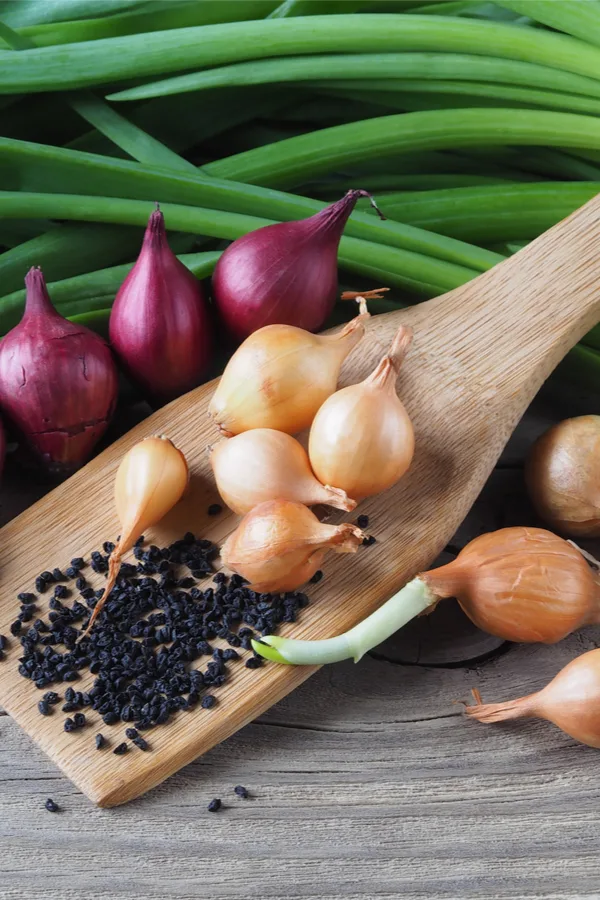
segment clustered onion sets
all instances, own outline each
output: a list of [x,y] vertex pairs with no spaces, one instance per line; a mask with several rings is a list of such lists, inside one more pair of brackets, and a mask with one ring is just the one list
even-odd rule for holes
[[89,633],[116,582],[123,555],[134,546],[135,542],[149,528],[157,524],[175,505],[185,493],[189,479],[189,471],[185,457],[166,436],[154,436],[137,443],[124,455],[117,472],[114,491],[115,504],[121,527],[120,536],[110,556],[108,576],[103,596],[94,609],[85,634]]
[[245,515],[235,532],[228,538],[221,551],[222,563],[248,580],[252,589],[262,592],[277,593],[293,590],[310,579],[321,566],[329,550],[339,553],[354,553],[363,542],[365,535],[359,528],[349,523],[334,526],[321,523],[310,509],[301,503],[285,500],[275,500],[261,503]]
[[109,325],[110,342],[119,360],[130,377],[151,398],[164,401],[173,399],[199,385],[209,366],[212,352],[212,330],[207,306],[200,283],[170,249],[167,239],[163,214],[158,207],[150,216],[138,260],[118,291],[112,308]]
[[212,278],[213,296],[220,315],[230,333],[241,341],[265,325],[293,325],[311,332],[321,329],[333,309],[337,292],[338,246],[347,220],[360,197],[368,197],[376,211],[382,217],[374,201],[365,190],[349,190],[342,199],[306,219],[269,225],[251,232],[233,242],[219,259]]
[[284,432],[263,428],[248,431],[217,443],[210,451],[210,459],[218,490],[225,503],[237,514],[243,515],[262,502],[280,499],[297,501],[306,505],[324,504],[348,511],[355,508],[356,502],[348,497],[344,491],[321,483],[315,478],[306,451],[296,439]]
[[52,305],[41,270],[33,267],[26,276],[26,305],[22,320],[0,343],[0,406],[38,462],[49,472],[59,475],[69,474],[84,463],[105,431],[115,408],[118,388],[117,370],[108,346],[102,338],[82,325],[73,323],[61,316]]
[[478,627],[503,639],[512,641],[553,643],[586,624],[600,621],[600,586],[598,579],[578,549],[560,537],[540,528],[512,527],[483,535],[470,542],[451,563],[418,575],[370,616],[346,633],[324,640],[310,641],[289,639],[268,635],[253,644],[258,653],[283,663],[302,664],[321,664],[352,658],[356,661],[417,615],[435,606],[443,598],[456,597],[463,610]]
[[585,415],[562,421],[551,428],[536,441],[530,453],[526,468],[526,481],[531,498],[542,519],[559,532],[576,537],[596,537],[600,535],[600,416]]
[[522,718],[533,718],[544,719],[552,723],[574,739],[593,748],[600,748],[600,649],[594,649],[572,660],[541,690],[527,696],[504,702],[483,704],[478,692],[474,691],[476,705],[466,706],[465,713],[471,718],[484,723],[500,722]]
[[288,325],[269,325],[261,328],[245,340],[229,360],[210,403],[209,414],[224,436],[231,436],[255,428],[271,428],[291,434],[295,434],[309,427],[320,406],[336,389],[339,374],[343,361],[364,335],[368,314],[363,298],[359,300],[360,314],[336,334],[313,334],[301,328]]

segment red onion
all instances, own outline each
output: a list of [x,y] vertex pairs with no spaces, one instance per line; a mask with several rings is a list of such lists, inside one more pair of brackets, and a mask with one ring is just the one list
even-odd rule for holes
[[293,325],[314,332],[321,328],[333,309],[337,291],[337,252],[344,227],[359,197],[369,197],[373,206],[379,212],[373,200],[365,190],[350,190],[343,198],[307,219],[270,225],[245,235],[232,243],[220,257],[212,278],[213,296],[221,317],[232,336],[241,341],[261,327],[273,324]]
[[158,207],[150,217],[138,259],[119,290],[112,308],[109,325],[110,342],[125,370],[147,395],[160,401],[170,400],[200,385],[210,363],[211,335],[209,313],[200,283],[172,252],[167,241],[163,214]]
[[85,327],[68,321],[57,312],[50,300],[41,270],[33,267],[26,276],[26,306],[22,321],[7,334],[0,344],[0,405],[44,466],[53,473],[67,474],[83,464],[106,429],[115,407],[118,389],[117,370],[109,348],[102,338]]

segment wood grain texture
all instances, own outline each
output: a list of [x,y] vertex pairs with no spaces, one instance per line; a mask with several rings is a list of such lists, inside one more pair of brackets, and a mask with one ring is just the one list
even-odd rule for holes
[[[420,640],[421,661],[399,666],[391,640],[356,666],[344,663],[324,669],[263,716],[143,798],[113,810],[94,809],[8,716],[0,716],[0,900],[199,900],[240,900],[252,897],[285,900],[597,900],[600,868],[597,852],[599,753],[578,745],[545,722],[486,727],[464,720],[453,701],[478,686],[489,701],[524,693],[551,678],[564,663],[600,642],[600,628],[587,629],[554,647],[507,647],[502,654],[457,667],[453,649],[449,669],[439,664],[448,648],[444,625],[435,612]],[[499,523],[537,524],[524,495],[520,460],[533,440],[549,424],[568,415],[600,411],[599,397],[569,398],[567,405],[557,406],[554,392],[550,404],[539,398],[521,422],[485,489],[450,544],[457,546]],[[23,497],[12,481],[3,487],[5,514],[22,509]],[[469,660],[483,636],[470,643],[465,618],[455,632]],[[251,800],[237,801],[231,788],[240,782],[250,788]],[[62,806],[61,814],[49,815],[42,807],[49,795]],[[205,808],[212,797],[223,799],[223,812],[212,816]],[[424,658],[436,659],[436,669],[421,664]]]
[[[330,558],[325,581],[311,592],[313,603],[293,633],[306,637],[334,634],[353,625],[439,553],[476,498],[513,429],[539,387],[568,349],[600,318],[599,263],[595,250],[600,239],[600,201],[593,201],[518,254],[462,288],[409,310],[377,317],[342,372],[342,384],[363,378],[386,350],[400,321],[415,329],[414,347],[399,379],[399,391],[414,422],[417,441],[416,460],[408,476],[392,490],[363,504],[360,509],[377,519],[379,544],[357,555],[350,566],[345,558]],[[190,529],[220,544],[237,523],[233,514],[210,520],[204,511],[216,499],[205,448],[215,438],[205,411],[213,386],[206,385],[165,407],[98,456],[88,466],[1,531],[0,632],[5,634],[14,615],[16,593],[29,587],[39,570],[66,562],[73,555],[85,554],[117,531],[112,496],[114,474],[124,452],[136,441],[152,433],[166,433],[187,456],[193,478],[189,495],[152,535],[158,543],[174,539]],[[36,708],[37,690],[16,673],[14,645],[0,671],[0,702],[88,797],[103,807],[123,803],[143,793],[259,715],[312,674],[312,669],[271,666],[253,672],[240,667],[220,692],[221,703],[213,710],[179,716],[170,728],[153,732],[154,753],[121,757],[97,753],[86,733],[64,734],[61,716],[40,717]]]

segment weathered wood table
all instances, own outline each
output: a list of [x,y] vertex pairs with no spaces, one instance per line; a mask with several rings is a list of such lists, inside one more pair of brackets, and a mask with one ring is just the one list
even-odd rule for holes
[[[325,668],[268,713],[142,799],[111,811],[96,809],[65,779],[10,718],[0,711],[0,899],[5,900],[117,900],[257,898],[314,900],[392,898],[407,900],[526,898],[569,900],[600,897],[600,753],[577,744],[545,722],[489,727],[466,721],[456,700],[468,698],[471,687],[479,687],[485,700],[497,700],[537,690],[573,657],[597,645],[600,630],[591,627],[552,647],[509,645],[476,631],[454,603],[447,603],[373,652],[358,666],[348,663]],[[582,412],[600,413],[598,400],[583,396],[550,400],[542,393],[516,432],[484,492],[446,552],[453,553],[478,533],[506,525],[536,523],[522,486],[522,458],[533,438],[553,421]],[[11,474],[2,485],[0,516],[4,522],[34,500],[41,488]],[[215,796],[223,800],[222,812],[210,814],[206,804]],[[53,815],[43,809],[48,796],[60,804],[61,812]],[[249,800],[238,799],[232,791],[238,783],[250,789]]]

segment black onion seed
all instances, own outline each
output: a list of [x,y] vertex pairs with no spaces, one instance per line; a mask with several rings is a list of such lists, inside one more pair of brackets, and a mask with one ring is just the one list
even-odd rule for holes
[[215,516],[221,513],[223,509],[222,505],[217,503],[209,505],[207,512],[209,516]]
[[60,701],[59,694],[53,691],[49,691],[44,694],[43,698],[47,703],[51,705],[57,705]]
[[100,733],[95,736],[95,746],[97,750],[101,749],[105,746],[106,742],[104,736]]
[[50,798],[48,798],[45,803],[45,809],[50,812],[54,813],[58,812],[60,808],[57,803]]
[[245,667],[249,669],[259,669],[262,665],[262,659],[258,657],[251,657],[245,662]]
[[112,751],[116,755],[123,755],[128,752],[128,743],[124,742],[120,744]]
[[[273,633],[281,622],[294,621],[308,600],[304,594],[292,592],[281,596],[255,593],[240,576],[218,573],[210,587],[197,587],[195,577],[203,578],[212,571],[211,561],[218,551],[208,540],[197,540],[191,532],[168,547],[137,547],[140,566],[123,565],[115,586],[91,634],[81,639],[91,611],[104,590],[90,588],[82,575],[76,578],[82,602],[68,603],[63,592],[68,590],[64,584],[57,584],[50,602],[51,611],[24,634],[20,620],[13,626],[21,634],[22,654],[17,671],[40,687],[75,680],[88,669],[95,679],[88,694],[67,687],[63,708],[74,716],[63,721],[67,733],[82,728],[86,718],[78,709],[91,707],[107,726],[121,722],[134,724],[136,739],[128,727],[125,735],[141,750],[151,749],[139,732],[171,723],[177,711],[212,707],[217,701],[214,691],[228,679],[230,665],[241,657],[234,648],[250,649],[250,639],[257,633]],[[97,571],[106,571],[106,556],[95,550],[91,560]],[[40,576],[44,587],[63,575],[60,570]],[[226,640],[230,647],[216,652],[210,643],[216,636]],[[70,567],[77,570],[85,562],[76,557]],[[256,668],[261,662],[245,656],[250,668]],[[186,575],[179,567],[185,567],[192,575]],[[206,665],[197,661],[208,657]]]
[[234,793],[242,799],[247,799],[249,795],[248,791],[245,787],[241,785],[234,786]]
[[376,543],[376,539],[374,536],[370,535],[364,538],[362,542],[363,546],[370,546]]
[[38,709],[40,714],[44,716],[48,716],[52,713],[51,707],[47,700],[43,699],[38,702]]
[[207,808],[209,812],[217,812],[222,808],[222,803],[220,799],[216,798],[211,800]]
[[317,570],[311,578],[309,583],[314,584],[316,584],[320,582],[323,577],[323,571],[321,570]]

